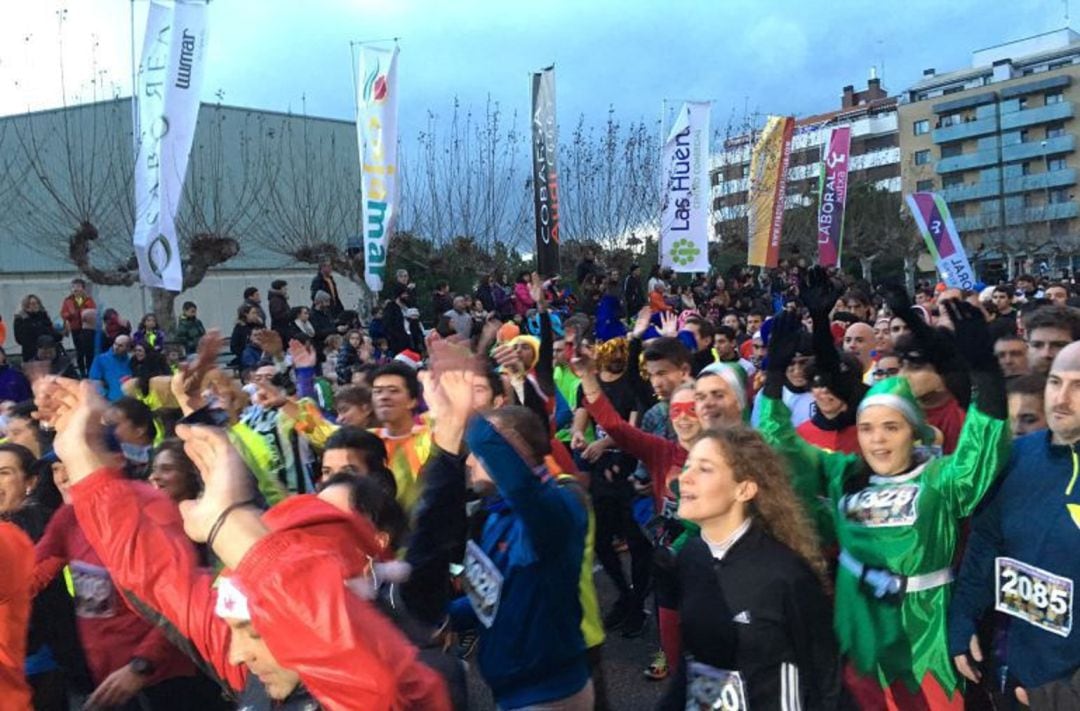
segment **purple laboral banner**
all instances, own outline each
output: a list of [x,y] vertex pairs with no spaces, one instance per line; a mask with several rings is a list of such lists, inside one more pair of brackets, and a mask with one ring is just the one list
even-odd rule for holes
[[934,258],[941,278],[948,288],[974,289],[976,281],[975,276],[945,200],[934,192],[917,192],[907,196],[906,201],[918,225],[928,249]]
[[843,236],[843,224],[848,184],[848,175],[850,159],[851,126],[840,126],[832,129],[823,157],[819,188],[818,233],[819,260],[822,267],[840,267]]

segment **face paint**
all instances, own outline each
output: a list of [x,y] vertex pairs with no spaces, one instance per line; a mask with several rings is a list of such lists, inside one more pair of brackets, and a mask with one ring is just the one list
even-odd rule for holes
[[674,402],[670,404],[669,409],[670,419],[674,421],[681,417],[686,417],[694,419],[698,419],[696,412],[695,404],[692,400],[688,402]]

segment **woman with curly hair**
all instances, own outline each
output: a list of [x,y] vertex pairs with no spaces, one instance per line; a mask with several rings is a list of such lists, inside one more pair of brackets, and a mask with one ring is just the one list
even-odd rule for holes
[[677,556],[678,596],[684,657],[659,709],[712,708],[836,708],[840,689],[839,657],[831,626],[830,603],[825,591],[826,567],[812,526],[788,479],[785,463],[756,432],[742,425],[704,432],[691,449],[679,480],[679,516],[700,526],[700,535],[688,539]]

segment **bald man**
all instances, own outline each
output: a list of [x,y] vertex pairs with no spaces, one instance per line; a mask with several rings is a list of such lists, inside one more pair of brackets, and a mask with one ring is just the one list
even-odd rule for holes
[[[1080,343],[1074,342],[1061,349],[1051,364],[1045,388],[1045,413],[1049,428],[1014,439],[1012,455],[972,522],[971,533],[948,614],[949,648],[959,672],[974,681],[982,674],[1007,669],[1006,689],[1016,689],[1015,695],[1035,708],[1052,708],[1050,701],[1080,668],[1080,629],[1073,630],[1074,583],[1080,582],[1080,487],[1077,483],[1078,467],[1075,460],[1080,442]],[[996,659],[979,669],[970,661],[985,659],[975,631],[979,618],[993,609],[1010,616],[1009,641],[1004,659]]]
[[858,358],[864,373],[868,373],[872,365],[872,353],[875,342],[874,330],[868,323],[858,322],[848,327],[843,337],[843,350],[853,354]]

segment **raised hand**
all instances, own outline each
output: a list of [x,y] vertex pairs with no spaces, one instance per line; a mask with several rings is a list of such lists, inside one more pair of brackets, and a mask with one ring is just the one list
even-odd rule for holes
[[973,370],[992,370],[997,367],[997,360],[993,351],[993,341],[983,312],[973,305],[965,301],[955,300],[947,300],[940,303],[946,310],[954,328],[956,349]]
[[641,338],[648,329],[651,323],[652,310],[650,306],[645,306],[638,312],[634,326],[632,330],[632,335],[637,338]]
[[676,337],[678,330],[678,317],[672,312],[666,311],[661,314],[661,327],[660,331],[662,336],[667,337]]
[[532,272],[529,286],[529,293],[536,305],[537,309],[543,311],[546,307],[545,297],[543,285],[543,281],[537,272]]
[[493,351],[492,355],[498,365],[511,375],[519,375],[524,373],[525,368],[519,355],[516,348],[508,344],[504,344],[499,346]]
[[[315,366],[317,361],[317,356],[314,348],[311,343],[304,343],[295,339],[291,339],[289,343],[289,354],[295,368],[310,368]],[[280,335],[277,340],[280,342]]]
[[222,429],[205,426],[177,425],[177,434],[184,442],[184,450],[199,471],[204,484],[204,490],[198,499],[181,502],[180,509],[186,534],[195,542],[205,542],[218,517],[230,506],[249,500],[253,494],[252,479],[243,460]]
[[221,331],[212,328],[199,341],[194,359],[182,365],[173,376],[170,388],[185,416],[205,405],[202,395],[203,384],[208,374],[215,369],[217,358],[222,348],[223,342]]
[[803,329],[802,323],[797,313],[789,311],[784,311],[773,319],[767,347],[767,367],[769,371],[784,372],[795,357],[798,346],[800,335]]
[[911,309],[912,303],[906,290],[901,286],[894,284],[887,284],[882,287],[881,292],[889,309],[890,313],[894,316],[902,318],[905,322],[914,317]]
[[806,282],[800,290],[801,300],[813,315],[827,315],[832,311],[836,304],[843,295],[843,287],[833,280],[825,269],[819,266],[815,266],[809,270],[806,276]]
[[252,342],[260,348],[265,353],[276,359],[281,357],[284,353],[284,346],[281,336],[278,332],[268,329],[261,329],[253,332],[251,338]]
[[53,426],[57,433],[52,445],[58,458],[65,464],[71,484],[75,484],[99,469],[113,465],[118,460],[105,448],[103,417],[108,406],[91,381],[79,381],[54,377],[46,380],[35,388],[35,399],[40,409],[39,418]]

